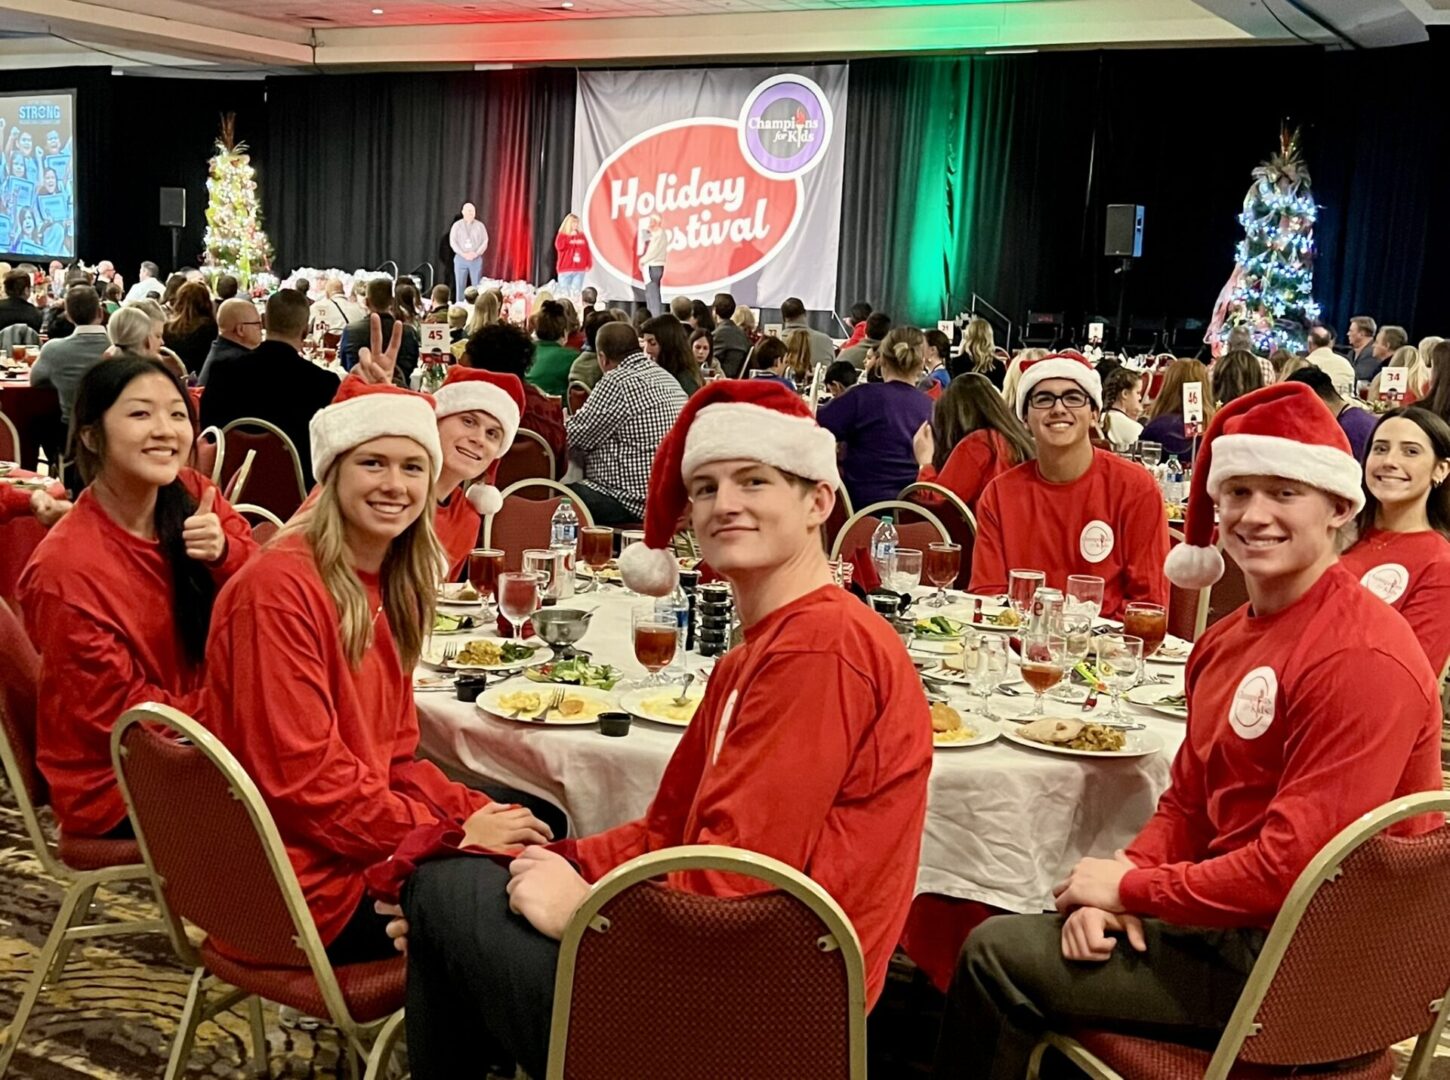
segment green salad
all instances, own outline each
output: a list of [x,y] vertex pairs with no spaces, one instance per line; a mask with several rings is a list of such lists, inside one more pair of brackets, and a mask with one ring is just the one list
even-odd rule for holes
[[923,619],[918,619],[913,629],[917,638],[943,640],[961,638],[966,628],[966,624],[943,616],[938,615]]
[[478,623],[473,616],[465,615],[453,615],[439,612],[435,614],[433,629],[434,633],[449,633],[459,631],[472,630],[478,628]]
[[581,657],[539,665],[526,669],[525,674],[528,679],[538,682],[559,683],[593,687],[605,690],[612,689],[623,674],[610,665],[593,664]]

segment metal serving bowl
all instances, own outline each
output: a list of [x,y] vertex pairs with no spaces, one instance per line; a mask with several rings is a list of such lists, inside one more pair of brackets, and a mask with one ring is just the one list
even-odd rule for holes
[[588,628],[593,612],[577,609],[543,608],[534,613],[531,618],[536,634],[544,641],[554,648],[559,659],[568,659],[576,653],[572,645],[580,640]]

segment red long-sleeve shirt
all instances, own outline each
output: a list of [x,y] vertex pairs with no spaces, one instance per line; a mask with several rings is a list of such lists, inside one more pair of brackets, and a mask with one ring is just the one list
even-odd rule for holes
[[1006,592],[1009,569],[1044,570],[1047,586],[1064,590],[1068,575],[1094,575],[1105,579],[1102,615],[1118,619],[1128,601],[1141,601],[1167,605],[1170,590],[1162,569],[1169,545],[1166,515],[1157,485],[1145,468],[1102,450],[1095,450],[1093,464],[1079,479],[1062,485],[1043,480],[1036,462],[1025,462],[992,481],[978,501],[978,534],[972,560],[971,592],[993,594]]
[[[748,630],[745,644],[729,652],[716,667],[695,717],[670,761],[646,817],[578,842],[578,854],[585,877],[592,881],[623,862],[645,852],[683,844],[724,844],[771,855],[805,872],[832,895],[852,920],[865,954],[869,1001],[876,1000],[913,896],[932,753],[929,714],[909,659],[890,627],[843,590],[828,585],[782,607]],[[712,895],[738,895],[760,886],[730,875],[699,873],[684,876],[676,885]]]
[[[157,542],[135,536],[114,522],[87,488],[36,549],[20,580],[18,594],[29,635],[42,655],[36,742],[37,762],[51,789],[51,803],[62,829],[74,835],[99,836],[123,822],[127,811],[113,775],[110,747],[111,729],[124,710],[144,702],[159,702],[201,719],[203,711],[202,669],[187,662],[175,630],[171,567]],[[214,508],[227,535],[227,552],[210,572],[220,586],[257,551],[248,525],[217,492]],[[200,474],[183,467],[179,479],[195,500],[214,485]]]
[[271,810],[323,942],[332,942],[364,897],[363,869],[385,858],[414,827],[439,821],[461,822],[488,801],[485,796],[448,780],[432,763],[414,760],[419,733],[409,673],[403,669],[384,613],[378,576],[358,571],[374,618],[372,643],[355,671],[344,656],[335,605],[321,578],[305,539],[297,535],[268,548],[224,589],[216,605],[208,648],[207,723],[248,770]]
[[[1126,910],[1184,925],[1268,927],[1296,879],[1327,841],[1359,816],[1399,796],[1440,789],[1440,706],[1433,673],[1405,621],[1361,587],[1347,569],[1336,564],[1293,605],[1270,616],[1252,617],[1247,605],[1210,628],[1196,646],[1187,665],[1188,735],[1173,763],[1170,784],[1155,813],[1126,852],[1138,868],[1124,875],[1119,891]],[[1405,833],[1421,831],[1432,823],[1422,819],[1406,823]]]
[[1372,593],[1388,603],[1405,618],[1419,641],[1434,672],[1441,673],[1450,659],[1450,541],[1434,530],[1400,533],[1370,529],[1341,558],[1341,562]]
[[468,501],[462,488],[450,492],[447,503],[436,503],[434,523],[436,535],[445,552],[449,565],[447,580],[452,581],[458,580],[470,552],[479,546],[482,518]]
[[586,271],[592,268],[592,252],[585,234],[581,231],[572,234],[560,233],[556,234],[555,245],[557,257],[556,270],[558,274]]
[[1010,447],[1000,433],[991,429],[982,429],[972,432],[959,441],[952,450],[939,473],[929,464],[920,468],[918,481],[938,483],[957,494],[975,514],[980,497],[990,482],[1013,467]]

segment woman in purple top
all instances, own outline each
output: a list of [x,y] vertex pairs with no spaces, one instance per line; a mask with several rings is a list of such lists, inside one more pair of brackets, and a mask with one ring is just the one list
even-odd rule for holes
[[833,433],[844,450],[842,476],[853,505],[859,509],[871,503],[896,499],[902,489],[917,479],[917,465],[913,448],[914,433],[931,418],[933,402],[915,386],[923,374],[924,334],[915,328],[899,327],[889,332],[878,348],[874,362],[881,375],[881,383],[861,382],[819,410],[818,422]]

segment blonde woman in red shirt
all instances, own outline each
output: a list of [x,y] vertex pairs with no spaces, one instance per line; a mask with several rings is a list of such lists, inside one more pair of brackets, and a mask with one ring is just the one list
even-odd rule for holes
[[556,273],[560,294],[575,298],[581,294],[586,273],[592,268],[592,251],[577,214],[570,212],[564,219],[555,238],[556,258]]

